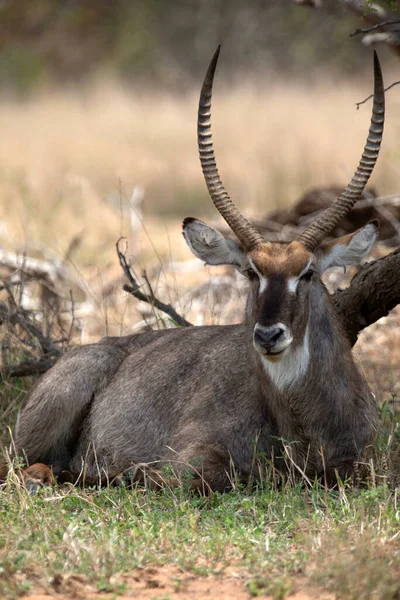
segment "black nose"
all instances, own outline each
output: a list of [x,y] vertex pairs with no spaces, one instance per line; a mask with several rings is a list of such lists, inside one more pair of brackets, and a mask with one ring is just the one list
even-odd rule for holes
[[282,340],[285,333],[285,329],[279,326],[271,326],[265,329],[257,326],[254,332],[254,342],[260,347],[266,350],[271,350]]

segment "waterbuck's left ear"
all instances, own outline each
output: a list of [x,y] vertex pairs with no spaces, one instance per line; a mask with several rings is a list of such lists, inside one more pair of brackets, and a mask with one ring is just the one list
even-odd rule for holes
[[241,271],[245,260],[245,256],[243,251],[235,241],[225,239],[220,232],[200,220],[188,217],[183,221],[183,234],[187,242],[193,253],[207,264],[212,265],[232,265]]
[[359,263],[361,259],[369,253],[378,236],[379,221],[373,220],[365,226],[353,233],[336,239],[317,249],[315,253],[317,260],[317,271],[321,274],[328,268],[336,266],[342,266],[344,267]]

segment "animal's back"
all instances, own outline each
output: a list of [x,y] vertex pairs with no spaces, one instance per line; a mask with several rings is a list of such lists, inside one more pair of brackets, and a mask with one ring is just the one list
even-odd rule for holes
[[[101,467],[110,472],[127,469],[132,463],[152,463],[178,456],[196,443],[217,444],[241,455],[243,465],[243,452],[251,451],[250,442],[247,449],[239,447],[257,437],[257,432],[266,422],[264,411],[260,405],[259,390],[246,356],[245,329],[237,327],[203,327],[190,330],[181,330],[168,337],[158,336],[138,352],[130,352],[109,384],[98,396],[92,406],[73,464],[73,471],[79,470],[77,462],[91,443]],[[231,436],[236,427],[238,436]]]
[[[254,438],[263,420],[254,379],[249,372],[249,362],[246,357],[245,329],[239,326],[223,327],[214,326],[153,332],[122,338],[105,338],[98,343],[71,350],[40,380],[28,395],[20,412],[15,437],[17,449],[24,452],[30,464],[39,461],[51,465],[56,474],[63,470],[80,471],[83,457],[96,469],[100,467],[112,473],[123,470],[134,463],[152,462],[166,458],[170,448],[177,452],[183,452],[198,440],[212,444],[216,441],[230,443],[233,453],[247,454],[249,450],[241,447],[243,436],[238,436],[238,442],[232,444],[232,428],[236,422],[239,430],[242,426],[238,414],[246,412],[243,426],[254,431]],[[238,398],[242,399],[238,408]]]
[[83,422],[89,412],[93,398],[100,390],[105,388],[126,356],[126,350],[111,344],[93,344],[70,350],[57,362],[55,366],[43,375],[27,395],[20,410],[15,431],[15,443],[18,454],[23,452],[30,464],[38,461],[52,464],[55,473],[65,468],[78,437]]
[[56,365],[41,377],[26,396],[20,410],[15,431],[15,443],[18,451],[23,451],[29,462],[33,463],[40,459],[44,462],[52,462],[56,472],[58,463],[63,463],[63,468],[79,436],[82,424],[90,411],[92,401],[101,390],[105,389],[129,353],[146,345],[153,333],[121,338],[104,338],[97,343],[90,344],[72,349],[59,360]]

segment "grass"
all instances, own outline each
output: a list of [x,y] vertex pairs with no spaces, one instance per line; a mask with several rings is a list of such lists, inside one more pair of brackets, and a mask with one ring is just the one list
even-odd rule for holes
[[[298,591],[305,598],[330,598],[393,600],[400,598],[400,511],[398,505],[399,439],[396,410],[399,387],[396,373],[399,352],[398,315],[370,328],[360,336],[359,355],[380,404],[382,426],[369,483],[361,489],[346,485],[335,491],[289,484],[281,489],[265,485],[257,489],[238,488],[228,494],[199,498],[184,487],[156,492],[142,489],[110,488],[101,490],[57,487],[29,497],[14,479],[0,495],[0,598],[15,598],[36,592],[60,597],[115,598],[133,593],[142,598],[200,597],[202,581],[212,588],[204,597],[245,598],[267,594],[278,600]],[[64,256],[74,236],[81,233],[81,241],[70,262],[97,302],[93,327],[88,317],[77,315],[97,339],[106,330],[116,334],[126,333],[141,316],[126,315],[127,299],[114,299],[122,307],[112,323],[101,289],[120,272],[113,249],[119,234],[129,234],[127,208],[133,185],[140,183],[147,189],[144,207],[146,230],[140,234],[138,257],[146,265],[153,282],[164,259],[190,258],[179,231],[181,218],[188,214],[216,217],[204,188],[196,150],[195,125],[197,91],[178,97],[128,91],[106,83],[94,91],[53,93],[20,103],[0,99],[0,242],[7,248],[25,248],[37,254]],[[327,80],[309,88],[280,81],[268,84],[252,82],[230,89],[216,88],[214,107],[215,142],[224,181],[247,214],[258,215],[295,200],[307,186],[345,182],[357,162],[366,135],[370,106],[355,112],[353,104],[369,93],[369,86],[346,82],[336,86]],[[202,273],[175,273],[171,299],[161,287],[159,296],[173,303],[191,304],[190,321],[231,322],[242,306],[244,294],[230,278],[229,292],[213,293],[211,277],[226,270],[211,269]],[[398,191],[399,128],[398,93],[388,95],[388,117],[383,150],[373,181],[382,194]],[[29,381],[1,382],[2,430],[14,421]],[[181,291],[199,287],[203,283],[202,297],[185,300]],[[241,306],[227,314],[227,302]]]
[[[139,487],[79,488],[69,485],[41,489],[36,495],[28,495],[12,471],[8,483],[0,493],[0,598],[14,599],[26,595],[45,594],[49,597],[124,598],[135,594],[141,598],[160,599],[217,597],[252,598],[267,595],[274,600],[282,600],[295,594],[304,599],[339,598],[354,600],[397,600],[400,593],[400,526],[399,467],[400,431],[394,398],[380,409],[380,430],[366,480],[357,488],[348,481],[331,490],[317,483],[310,487],[288,475],[287,481],[278,486],[272,474],[255,486],[236,485],[232,492],[204,497],[192,494],[184,480],[181,486],[152,490]],[[10,386],[5,392],[9,399],[15,394]],[[203,585],[209,591],[201,597]]]
[[[400,434],[395,359],[399,347],[384,342],[384,335],[394,344],[393,332],[399,316],[393,314],[393,323],[377,324],[370,328],[360,350],[361,358],[367,357],[366,374],[380,404],[380,429],[365,484],[357,487],[347,483],[332,491],[316,484],[310,488],[292,479],[279,488],[271,477],[256,488],[238,486],[229,493],[201,497],[193,495],[185,485],[158,491],[120,487],[81,489],[69,485],[40,490],[37,495],[28,495],[11,473],[8,486],[0,494],[0,597],[13,599],[26,595],[66,598],[125,598],[134,596],[156,600],[217,597],[241,599],[267,596],[275,600],[291,597],[306,600],[329,598],[357,600],[398,600],[400,592],[400,513],[399,494],[400,472]],[[2,405],[9,412],[3,423],[13,424],[17,408],[29,386],[27,379],[1,385]],[[390,365],[386,368],[373,369],[376,353]]]
[[165,489],[159,492],[119,488],[84,490],[72,488],[41,491],[37,496],[29,496],[17,486],[12,486],[0,495],[1,514],[0,597],[13,598],[33,590],[43,590],[50,594],[61,591],[68,596],[68,578],[79,575],[81,586],[116,595],[129,588],[129,576],[149,567],[176,566],[180,573],[190,577],[222,576],[232,565],[238,570],[244,593],[255,596],[267,593],[277,600],[304,587],[305,583],[312,589],[333,593],[342,598],[360,598],[395,599],[400,591],[397,575],[400,564],[399,514],[397,493],[382,485],[359,490],[344,487],[337,491],[327,491],[316,486],[312,489],[290,485],[283,489],[238,489],[227,494],[196,498],[183,488]]

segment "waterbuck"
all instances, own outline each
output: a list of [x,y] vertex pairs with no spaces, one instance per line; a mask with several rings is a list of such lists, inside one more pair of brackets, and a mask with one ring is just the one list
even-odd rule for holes
[[148,468],[160,473],[164,465],[171,464],[177,473],[189,469],[193,488],[223,491],[230,487],[232,467],[242,481],[255,476],[255,452],[284,469],[283,449],[290,446],[291,460],[306,477],[320,477],[329,482],[351,475],[354,463],[360,459],[375,435],[376,408],[366,381],[355,364],[350,346],[320,276],[328,267],[355,264],[370,250],[377,236],[377,222],[372,222],[355,232],[320,247],[322,241],[361,196],[378,156],[384,124],[384,96],[382,74],[376,54],[374,58],[374,102],[370,128],[363,155],[353,178],[337,200],[291,244],[269,243],[240,213],[226,192],[218,173],[213,148],[210,117],[212,86],[219,53],[218,48],[207,70],[200,96],[198,119],[198,145],[204,177],[213,202],[240,242],[225,239],[217,230],[194,218],[185,218],[182,232],[193,253],[209,265],[232,265],[249,280],[250,288],[243,325],[193,327],[104,339],[69,351],[31,388],[20,410],[14,436],[14,453],[23,456],[36,473],[41,471],[36,462],[49,466],[57,477],[66,472],[80,481],[105,483],[125,473],[138,480]]

